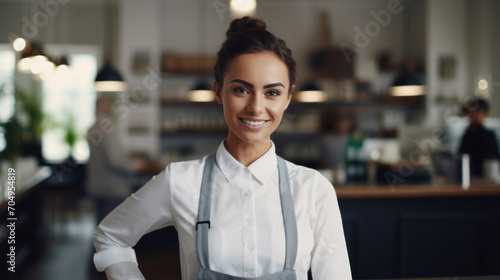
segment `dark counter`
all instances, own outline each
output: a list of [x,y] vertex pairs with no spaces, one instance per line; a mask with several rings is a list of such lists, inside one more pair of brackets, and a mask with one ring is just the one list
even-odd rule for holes
[[344,228],[354,279],[385,279],[427,277],[455,277],[500,275],[500,201],[500,186],[482,182],[474,182],[467,191],[456,185],[402,186],[393,187],[385,186],[353,186],[336,188],[343,219]]

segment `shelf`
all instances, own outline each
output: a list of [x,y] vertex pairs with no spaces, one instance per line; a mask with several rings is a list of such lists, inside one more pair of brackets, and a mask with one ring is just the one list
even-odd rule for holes
[[[423,97],[384,97],[382,98],[375,98],[368,100],[356,101],[358,100],[332,100],[321,102],[302,102],[292,101],[289,106],[289,108],[299,108],[304,107],[304,108],[327,107],[347,106],[352,107],[375,107],[379,106],[386,107],[405,107],[424,106]],[[213,106],[222,107],[217,101],[205,102],[193,102],[185,100],[167,100],[161,99],[161,107],[176,106],[198,106],[209,107]]]
[[176,107],[182,106],[183,107],[199,106],[204,107],[214,107],[216,106],[222,108],[222,105],[221,105],[215,101],[209,102],[193,102],[185,100],[168,100],[162,99],[160,103],[162,107],[167,107],[171,106]]
[[208,130],[210,129],[205,130],[199,129],[201,130],[189,129],[179,129],[177,130],[163,130],[161,131],[161,135],[162,137],[167,136],[167,137],[179,135],[185,136],[189,136],[190,135],[198,137],[203,136],[218,135],[222,134],[226,134],[229,132],[226,130],[218,130],[220,129],[214,130]]

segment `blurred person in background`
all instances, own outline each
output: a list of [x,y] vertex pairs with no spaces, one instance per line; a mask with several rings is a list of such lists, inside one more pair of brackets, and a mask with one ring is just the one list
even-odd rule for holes
[[132,188],[131,181],[133,174],[146,169],[146,161],[139,159],[132,160],[126,157],[126,153],[121,140],[118,134],[118,128],[113,122],[111,101],[106,97],[100,96],[96,102],[96,121],[92,127],[88,130],[87,139],[90,150],[90,155],[87,167],[87,193],[93,198],[96,205],[96,222],[98,223],[127,197],[132,193]]
[[489,112],[489,105],[487,101],[483,99],[477,98],[468,101],[462,108],[464,114],[468,116],[470,123],[463,136],[459,148],[459,153],[470,155],[470,170],[471,176],[480,177],[484,176],[483,166],[485,161],[490,159],[497,160],[500,158],[497,140],[494,132],[485,128],[484,124]]

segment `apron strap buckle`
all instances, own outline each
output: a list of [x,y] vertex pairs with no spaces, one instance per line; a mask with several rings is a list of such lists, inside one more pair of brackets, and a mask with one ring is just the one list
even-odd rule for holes
[[201,221],[197,222],[196,226],[196,230],[198,230],[198,225],[201,224],[208,224],[208,228],[210,229],[211,225],[210,221]]

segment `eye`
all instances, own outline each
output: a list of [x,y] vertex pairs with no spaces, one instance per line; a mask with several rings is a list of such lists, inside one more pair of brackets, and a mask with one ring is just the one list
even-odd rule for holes
[[281,95],[279,94],[281,93],[277,90],[270,90],[266,92],[266,95],[269,96],[273,97]]
[[250,92],[245,88],[243,87],[236,87],[232,90],[234,90],[234,92],[241,94],[245,94]]

